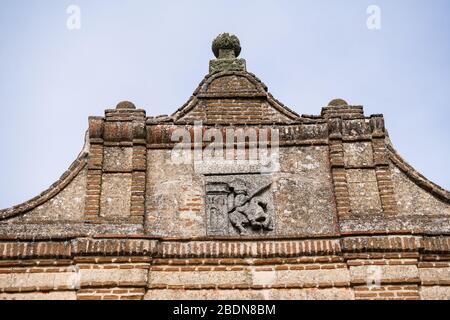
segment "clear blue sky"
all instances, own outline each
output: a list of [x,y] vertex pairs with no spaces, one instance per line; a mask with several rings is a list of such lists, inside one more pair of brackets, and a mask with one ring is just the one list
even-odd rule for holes
[[[239,35],[243,49],[241,56],[247,60],[248,69],[262,79],[277,98],[300,114],[318,114],[331,98],[340,97],[351,103],[364,105],[366,114],[383,113],[393,143],[402,156],[423,174],[446,189],[450,189],[450,98],[450,0],[400,0],[230,1],[58,0],[1,0],[0,19],[0,99],[1,103],[0,134],[2,144],[0,162],[0,207],[4,208],[30,199],[48,187],[65,171],[81,150],[89,115],[103,115],[104,109],[115,106],[120,100],[130,100],[147,111],[148,115],[171,114],[186,101],[208,70],[208,61],[212,58],[211,41],[220,32],[228,31]],[[66,27],[67,7],[72,4],[81,7],[81,30],[71,31]],[[381,31],[369,30],[366,25],[367,15],[366,10],[369,5],[378,5],[381,9]]]

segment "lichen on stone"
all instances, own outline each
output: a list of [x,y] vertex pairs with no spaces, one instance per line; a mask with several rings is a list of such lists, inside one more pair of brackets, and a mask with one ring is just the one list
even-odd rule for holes
[[233,50],[234,54],[234,58],[236,58],[240,55],[241,51],[240,41],[239,41],[238,37],[232,34],[226,33],[222,33],[215,38],[212,44],[212,50],[216,58],[221,58],[220,55],[220,51],[223,50]]

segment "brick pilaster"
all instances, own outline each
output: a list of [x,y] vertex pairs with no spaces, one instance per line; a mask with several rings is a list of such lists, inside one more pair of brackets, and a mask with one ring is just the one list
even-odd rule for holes
[[88,170],[87,181],[87,185],[85,205],[85,216],[86,220],[96,220],[99,216],[100,210],[100,206],[101,186],[102,174],[101,170]]
[[342,118],[333,118],[329,120],[329,135],[330,161],[332,178],[333,180],[334,192],[336,200],[337,212],[339,218],[345,217],[350,214],[350,202],[349,195],[346,172],[344,165],[344,153],[342,137]]
[[90,146],[88,162],[87,182],[85,204],[85,219],[90,221],[99,219],[102,177],[103,157],[104,148],[103,145],[103,141],[101,137],[103,129],[103,119],[94,117],[89,119],[89,132]]
[[145,210],[145,200],[146,178],[146,159],[147,151],[146,147],[144,142],[144,144],[138,144],[133,146],[133,169],[132,176],[131,199],[131,217],[140,217],[144,218]]
[[391,177],[390,166],[376,166],[376,174],[380,196],[382,206],[383,210],[386,214],[394,214],[397,212],[397,208],[394,189],[393,183]]
[[380,198],[383,211],[386,214],[395,214],[397,210],[395,195],[387,153],[385,138],[384,118],[380,115],[375,115],[371,117],[372,135],[372,141],[373,155],[376,175]]

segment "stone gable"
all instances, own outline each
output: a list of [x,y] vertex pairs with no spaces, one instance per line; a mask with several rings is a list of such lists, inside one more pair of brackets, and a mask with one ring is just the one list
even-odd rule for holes
[[402,159],[390,142],[382,115],[365,115],[363,107],[350,105],[342,99],[333,100],[316,115],[298,115],[273,97],[263,83],[246,69],[246,61],[240,57],[240,42],[234,35],[222,34],[213,43],[215,58],[210,63],[210,71],[188,101],[170,116],[149,116],[130,102],[119,103],[116,108],[106,110],[104,116],[90,117],[83,151],[63,176],[47,190],[24,204],[0,211],[0,299],[398,299],[450,299],[450,193],[429,181]]
[[207,76],[194,93],[192,98],[180,109],[173,116],[175,124],[191,124],[197,121],[201,121],[205,124],[209,124],[213,125],[220,124],[224,125],[231,124],[243,125],[250,124],[256,125],[261,124],[269,124],[280,123],[287,124],[299,119],[298,115],[277,101],[268,93],[267,88],[261,81],[252,74],[245,71],[222,71]]

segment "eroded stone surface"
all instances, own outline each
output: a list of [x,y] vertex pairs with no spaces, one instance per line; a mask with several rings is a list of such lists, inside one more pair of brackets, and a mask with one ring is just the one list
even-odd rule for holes
[[328,159],[327,157],[328,151],[326,147],[305,147],[297,148],[282,148],[280,156],[280,164],[281,170],[273,175],[274,179],[273,192],[277,221],[277,234],[285,236],[331,234],[336,233],[335,214],[335,207],[333,199],[333,192]]
[[392,166],[392,173],[395,186],[397,202],[400,215],[410,215],[412,214],[428,216],[450,215],[450,206],[437,199],[415,184],[402,173],[399,168]]
[[62,221],[70,222],[83,221],[83,212],[85,203],[86,183],[86,171],[82,171],[66,188],[53,198],[22,216],[6,221],[10,224],[21,224],[23,223],[28,224]]
[[147,204],[146,229],[150,235],[163,236],[179,236],[183,237],[196,236],[206,236],[206,217],[204,207],[204,178],[196,174],[193,168],[193,164],[176,164],[172,162],[170,150],[151,150],[148,154]]
[[352,169],[347,171],[347,178],[350,197],[351,210],[355,214],[364,214],[377,213],[382,211],[377,179],[374,170],[370,169]]
[[100,216],[110,219],[117,218],[124,218],[129,217],[130,213],[131,176],[131,174],[125,173],[118,173],[116,174],[104,174],[102,184],[101,209]]
[[105,157],[104,169],[107,171],[132,171],[132,155],[133,149],[129,147],[107,147],[104,152],[105,152],[104,159]]
[[367,142],[358,142],[354,143],[343,143],[344,149],[344,157],[345,165],[351,167],[358,167],[369,166],[373,165],[373,158],[372,147],[371,143]]

